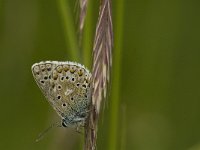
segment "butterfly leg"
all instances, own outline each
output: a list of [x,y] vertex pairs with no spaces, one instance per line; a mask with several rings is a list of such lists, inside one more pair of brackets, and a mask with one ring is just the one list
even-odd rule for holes
[[83,133],[80,129],[81,126],[78,124],[76,124],[76,132],[83,135]]

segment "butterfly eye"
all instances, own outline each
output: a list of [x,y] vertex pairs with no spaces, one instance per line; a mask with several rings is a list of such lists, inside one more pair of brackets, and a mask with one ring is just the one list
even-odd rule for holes
[[67,127],[67,125],[65,121],[66,120],[62,120],[62,125],[63,127]]

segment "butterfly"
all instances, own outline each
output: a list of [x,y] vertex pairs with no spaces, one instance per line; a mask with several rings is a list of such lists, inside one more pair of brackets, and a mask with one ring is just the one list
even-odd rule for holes
[[61,118],[61,125],[64,127],[78,126],[76,127],[84,126],[86,118],[87,118],[89,110],[89,106],[91,102],[91,85],[90,87],[91,73],[83,65],[73,62],[45,61],[33,64],[32,68],[32,73],[35,80],[37,84],[46,98],[47,100]]

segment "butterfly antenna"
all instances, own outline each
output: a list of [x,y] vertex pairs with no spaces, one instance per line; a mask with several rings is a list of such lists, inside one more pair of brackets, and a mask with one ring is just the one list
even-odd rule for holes
[[41,141],[39,140],[43,139],[44,135],[50,130],[55,127],[62,127],[60,124],[60,122],[56,122],[56,123],[51,124],[51,126],[50,126],[38,135],[37,140],[36,138],[35,142]]

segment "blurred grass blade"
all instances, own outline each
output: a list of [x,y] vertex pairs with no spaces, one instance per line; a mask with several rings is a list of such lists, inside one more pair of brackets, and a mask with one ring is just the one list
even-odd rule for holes
[[88,0],[79,0],[80,6],[79,22],[79,33],[81,37],[82,35],[83,29],[85,21],[87,8]]
[[97,130],[98,117],[99,115],[102,102],[106,97],[107,92],[107,88],[110,80],[110,73],[112,62],[112,57],[113,37],[113,33],[112,20],[111,11],[110,0],[102,0],[100,5],[100,9],[99,16],[96,28],[95,38],[93,48],[93,58],[92,79],[92,85],[93,89],[92,98],[92,103],[90,115],[88,121],[86,128],[85,150],[93,150],[96,148]]
[[91,61],[92,53],[92,42],[94,34],[93,33],[93,26],[94,22],[93,19],[94,11],[93,13],[94,9],[94,2],[93,0],[89,0],[88,3],[87,10],[87,14],[85,19],[85,23],[83,32],[83,36],[82,40],[83,40],[82,44],[84,65],[88,67],[87,68],[91,69],[91,63],[92,59]]
[[82,46],[83,42],[83,30],[85,25],[85,21],[88,7],[88,0],[76,0],[75,4],[76,20],[78,23],[78,27],[77,25],[78,34],[79,38],[78,39],[79,45],[82,49],[83,44]]
[[[118,121],[119,116],[120,96],[120,90],[121,84],[120,86],[121,72],[121,60],[123,37],[123,23],[124,5],[124,1],[122,0],[116,0],[115,3],[116,4],[115,15],[116,17],[114,18],[115,22],[116,25],[114,29],[115,37],[116,37],[114,43],[115,41],[114,50],[115,52],[113,56],[113,63],[112,82],[113,84],[111,91],[111,100],[109,110],[110,108],[110,112],[109,119],[110,117],[109,130],[109,140],[108,149],[110,150],[114,150],[118,149],[119,130],[118,129],[119,119]],[[115,84],[116,84],[117,82],[117,86]]]
[[69,44],[70,50],[69,49],[70,55],[73,61],[80,61],[80,53],[78,43],[75,27],[72,15],[70,9],[68,0],[57,0],[58,6],[63,24],[64,31],[64,35],[66,39],[66,41],[68,40],[69,42],[65,42]]

